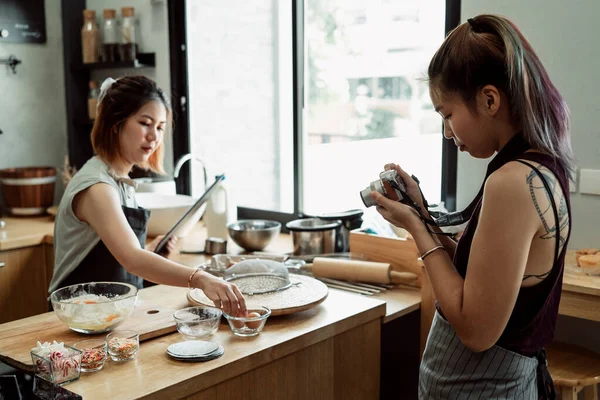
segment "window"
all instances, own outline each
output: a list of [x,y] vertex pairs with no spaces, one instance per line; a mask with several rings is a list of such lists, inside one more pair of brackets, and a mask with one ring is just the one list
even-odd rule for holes
[[[231,0],[226,2],[218,1],[187,0],[186,8],[187,26],[187,58],[189,89],[190,151],[204,160],[209,174],[225,173],[228,185],[238,206],[293,213],[294,204],[292,98],[293,94],[292,45],[292,22],[291,1]],[[204,186],[200,163],[194,163],[192,171],[192,194],[202,193]]]
[[[425,75],[429,60],[443,39],[447,18],[451,29],[459,21],[460,2],[452,0],[282,0],[270,2],[259,0],[232,0],[226,3],[215,0],[169,0],[172,89],[174,94],[184,94],[174,109],[181,121],[175,125],[174,158],[190,151],[204,160],[209,176],[224,172],[243,216],[291,220],[299,213],[312,214],[364,208],[358,193],[377,177],[386,162],[398,162],[421,180],[422,188],[431,204],[448,196],[452,203],[455,195],[456,151],[445,144],[441,133],[442,122],[430,103]],[[203,189],[201,165],[194,162],[191,176],[184,174],[180,191],[198,195]]]
[[[358,193],[378,176],[385,163],[397,162],[420,179],[425,196],[432,204],[441,201],[442,119],[432,108],[424,80],[429,60],[444,39],[445,0],[405,0],[399,1],[377,0],[305,0],[304,53],[307,60],[304,78],[305,94],[303,157],[303,210],[310,215],[364,207]],[[364,23],[356,24],[356,15],[365,15]]]

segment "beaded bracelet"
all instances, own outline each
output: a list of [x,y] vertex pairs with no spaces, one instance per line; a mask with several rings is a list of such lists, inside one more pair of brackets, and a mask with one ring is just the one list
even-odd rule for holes
[[188,288],[191,289],[192,289],[191,283],[193,278],[197,272],[201,269],[201,267],[197,267],[191,274],[188,279]]
[[427,251],[421,256],[418,259],[422,261],[430,254],[435,251],[440,249],[444,249],[444,246],[440,245],[441,246],[437,246]]

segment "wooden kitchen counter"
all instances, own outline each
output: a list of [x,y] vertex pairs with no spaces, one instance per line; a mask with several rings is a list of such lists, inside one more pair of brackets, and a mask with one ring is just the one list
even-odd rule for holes
[[563,279],[563,290],[577,293],[594,295],[600,297],[600,276],[591,276],[580,272],[576,264],[575,251],[573,250],[567,250],[565,262],[565,273]]
[[[378,295],[366,296],[386,302],[386,313],[383,322],[386,323],[403,316],[420,308],[421,300],[421,294],[419,288],[415,288],[407,286],[398,286],[396,288],[382,292]],[[185,251],[203,250],[206,237],[205,229],[202,223],[199,223],[196,228],[180,241],[179,246],[183,253],[175,254],[169,258],[173,260],[189,266],[196,266],[210,260],[210,256],[202,254],[186,254]],[[293,251],[292,237],[288,234],[282,233],[266,248],[262,251],[270,253],[289,253]],[[237,246],[233,241],[228,240],[228,253],[235,254],[243,253],[243,249]],[[329,288],[330,292],[341,290]],[[344,293],[348,292],[340,291]]]
[[14,217],[5,217],[1,218],[6,224],[5,229],[0,229],[0,251],[8,250],[25,247],[34,246],[46,243],[52,243],[52,239],[54,227],[54,217],[49,216],[31,218],[29,217],[18,218]]
[[[233,336],[227,324],[223,324],[214,339],[225,347],[225,353],[221,358],[205,363],[183,363],[172,360],[166,354],[167,345],[182,340],[178,333],[174,333],[145,341],[136,360],[122,365],[108,362],[104,370],[93,374],[83,374],[81,380],[68,384],[67,389],[84,395],[84,399],[105,398],[229,398],[228,393],[237,398],[257,397],[266,398],[312,397],[317,398],[378,398],[380,387],[381,352],[384,329],[381,321],[388,322],[408,314],[415,315],[420,306],[420,291],[412,288],[397,288],[376,296],[362,296],[330,288],[329,297],[316,308],[296,314],[270,318],[263,333],[256,338],[243,339]],[[9,239],[3,242],[4,248],[43,243],[53,245],[53,220],[48,217],[31,219],[5,218],[13,229]],[[208,261],[210,257],[197,251],[203,249],[206,235],[203,223],[199,223],[195,229],[177,245],[183,251],[169,258],[191,266]],[[158,290],[172,292],[174,308],[185,306],[187,289],[159,286],[140,291],[140,297]],[[282,234],[264,250],[271,253],[287,253],[292,251],[291,235]],[[0,326],[0,333],[17,330],[25,320],[19,320]],[[227,252],[235,254],[244,251],[230,241]],[[402,347],[406,347],[407,341],[400,340]],[[419,360],[414,360],[414,370]],[[39,338],[46,341],[53,338]],[[150,299],[156,300],[156,294]]]
[[[21,218],[7,217],[3,218],[7,225],[5,230],[0,230],[0,251],[38,245],[44,243],[52,245],[53,241],[54,218],[50,216],[31,218]],[[388,322],[419,309],[421,301],[420,290],[413,288],[400,286],[399,288],[387,291],[373,297],[387,302],[387,307],[384,322]],[[204,247],[206,233],[203,222],[199,222],[192,232],[180,241],[179,246],[183,251],[201,251]],[[291,235],[282,233],[263,251],[274,253],[288,253],[292,251],[293,247]],[[211,258],[204,254],[186,254],[182,253],[169,257],[175,261],[191,266],[195,266],[207,261]],[[234,254],[242,253],[244,251],[229,239],[228,244],[228,252]]]
[[585,319],[600,322],[600,309],[598,305],[600,301],[600,276],[590,276],[583,273],[578,270],[576,263],[574,250],[568,250],[565,262],[565,272],[563,278],[563,287],[559,311],[560,315],[566,315]]
[[[592,277],[579,273],[575,267],[575,250],[568,250],[563,285],[563,290],[560,313],[564,315],[568,315],[596,321],[600,321],[600,309],[596,306],[600,296],[600,277]],[[0,251],[43,244],[53,244],[53,216],[33,218],[21,218],[7,217],[3,218],[7,225],[6,229],[0,231]],[[406,287],[400,287],[374,297],[386,301],[387,307],[384,322],[388,322],[418,309],[421,303],[421,295],[418,290]],[[204,227],[201,221],[194,230],[179,243],[182,250],[203,250],[206,235]],[[287,234],[281,234],[265,250],[266,252],[281,253],[291,252],[293,248],[291,236]],[[208,260],[208,256],[201,254],[178,254],[171,258],[187,265],[197,265]],[[229,240],[228,249],[230,253],[239,253],[244,251]]]
[[[228,325],[224,322],[212,339],[224,346],[225,354],[219,358],[205,363],[190,363],[175,361],[166,354],[168,345],[184,340],[177,332],[143,342],[135,360],[119,364],[108,360],[103,370],[89,374],[82,374],[80,379],[64,386],[87,399],[125,399],[134,398],[155,399],[176,398],[201,399],[279,398],[350,398],[379,399],[380,369],[381,321],[385,313],[385,303],[376,299],[332,290],[327,299],[317,307],[300,313],[269,318],[263,332],[253,338],[239,338],[233,335]],[[171,299],[174,305],[184,302],[187,289],[160,285],[140,291],[140,298],[150,300]],[[14,335],[14,329],[25,320],[0,325],[0,343]],[[51,341],[41,329],[38,340]],[[35,342],[26,345],[34,348]],[[35,316],[28,321],[35,321]]]

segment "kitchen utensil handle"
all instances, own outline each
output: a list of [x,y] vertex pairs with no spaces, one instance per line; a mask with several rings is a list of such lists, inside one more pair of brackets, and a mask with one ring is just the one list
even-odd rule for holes
[[386,291],[388,288],[382,285],[378,285],[365,283],[361,282],[350,281],[350,283],[354,285],[371,289],[378,291]]
[[346,281],[344,281],[338,280],[320,277],[318,279],[327,284],[328,283],[340,286],[342,286],[357,290],[365,291],[373,293],[378,293],[381,291],[377,289],[366,288]]
[[399,284],[411,283],[417,280],[418,276],[414,273],[410,272],[406,272],[390,271],[390,281],[393,283],[401,283]]
[[328,287],[341,290],[347,291],[360,294],[365,295],[371,296],[373,294],[371,292],[355,289],[339,285],[332,284],[328,283],[325,283]]

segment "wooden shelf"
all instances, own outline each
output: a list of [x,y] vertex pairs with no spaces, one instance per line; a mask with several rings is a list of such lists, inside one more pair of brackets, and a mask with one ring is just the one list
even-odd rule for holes
[[[83,12],[87,7],[88,0],[60,0],[63,49],[64,81],[67,119],[68,151],[69,160],[72,166],[79,169],[94,155],[90,138],[93,122],[87,118],[88,114],[87,106],[89,90],[89,83],[92,78],[93,71],[108,71],[116,69],[126,69],[136,70],[146,68],[152,68],[156,66],[156,53],[152,52],[138,53],[136,61],[110,63],[104,62],[89,64],[82,64],[82,51],[81,28],[83,24]],[[101,79],[98,75],[95,79]]]
[[155,53],[139,53],[137,59],[132,61],[108,62],[93,63],[91,64],[75,63],[71,66],[73,71],[82,71],[104,69],[129,68],[150,68],[155,67]]

